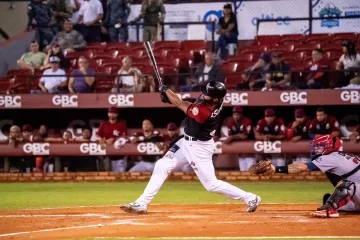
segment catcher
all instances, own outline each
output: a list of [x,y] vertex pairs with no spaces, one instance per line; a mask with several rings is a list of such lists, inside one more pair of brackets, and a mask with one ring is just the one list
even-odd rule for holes
[[315,211],[310,213],[312,216],[322,218],[334,218],[339,217],[338,210],[343,211],[360,211],[360,158],[351,154],[338,151],[341,147],[341,143],[340,139],[331,135],[318,136],[311,142],[312,152],[314,156],[309,163],[295,163],[287,166],[275,167],[272,164],[271,160],[263,160],[253,165],[249,168],[249,172],[256,174],[267,174],[271,175],[275,173],[294,174],[309,171],[320,171],[324,172],[335,187],[334,191],[332,195],[328,193],[323,196],[323,205]]

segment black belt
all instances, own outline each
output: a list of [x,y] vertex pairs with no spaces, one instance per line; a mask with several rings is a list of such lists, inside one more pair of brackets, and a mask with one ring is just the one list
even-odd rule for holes
[[351,171],[346,174],[342,175],[341,178],[344,179],[345,179],[351,176],[356,173],[356,172],[360,170],[360,165],[359,165]]
[[185,140],[190,141],[198,141],[198,139],[196,139],[196,138],[185,135],[184,138]]

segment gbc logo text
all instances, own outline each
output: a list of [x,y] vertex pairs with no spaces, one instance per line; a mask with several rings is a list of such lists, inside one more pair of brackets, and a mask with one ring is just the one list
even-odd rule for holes
[[296,104],[306,104],[307,102],[307,93],[305,92],[282,92],[280,96],[280,100],[285,103]]
[[117,95],[110,95],[108,99],[109,104],[113,105],[122,106],[134,106],[134,95],[132,94],[125,95],[123,94],[119,94]]
[[21,106],[21,96],[11,96],[7,95],[5,96],[0,96],[0,106],[4,106],[6,108],[20,108]]
[[341,100],[346,102],[355,103],[360,103],[360,92],[358,91],[342,91],[341,94]]
[[231,105],[248,105],[248,93],[227,93],[224,99],[224,102],[227,103],[231,103]]
[[90,155],[106,155],[106,149],[103,149],[100,144],[99,146],[97,143],[84,143],[80,145],[80,151],[83,153],[88,153]]
[[141,153],[145,153],[149,155],[158,155],[162,154],[162,150],[161,152],[158,147],[153,143],[139,143],[137,146],[137,150]]
[[276,141],[272,142],[268,141],[258,141],[254,143],[254,147],[255,151],[259,152],[270,153],[281,153],[281,141]]
[[49,151],[50,144],[48,143],[26,143],[23,147],[23,151],[26,153],[32,153],[34,155],[49,155],[50,152]]
[[52,99],[53,104],[57,106],[66,107],[77,107],[78,105],[78,96],[76,95],[68,96],[70,95],[55,95]]

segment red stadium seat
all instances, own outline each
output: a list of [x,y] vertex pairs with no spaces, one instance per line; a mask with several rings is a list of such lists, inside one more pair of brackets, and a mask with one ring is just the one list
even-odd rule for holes
[[165,85],[174,86],[177,91],[179,89],[178,82],[178,71],[176,68],[170,67],[159,67],[159,71]]
[[279,43],[279,44],[283,45],[294,44],[301,44],[305,40],[305,36],[301,34],[290,34],[288,35],[282,35],[280,40]]
[[242,82],[241,76],[239,75],[229,75],[231,76],[227,76],[224,81],[227,88],[230,89],[235,89],[238,84]]
[[222,72],[226,78],[229,74],[230,75],[234,73],[237,72],[237,68],[239,64],[236,62],[229,62],[222,64],[221,67]]
[[73,59],[77,59],[82,56],[89,57],[91,56],[92,52],[87,50],[83,50],[85,51],[75,52],[66,52],[65,55],[66,58],[71,60]]
[[281,38],[281,36],[279,35],[264,35],[262,36],[257,36],[255,37],[255,41],[257,45],[263,45],[274,46],[278,44]]
[[290,44],[288,45],[282,45],[270,47],[267,50],[267,52],[289,52],[293,51],[294,46]]
[[320,43],[327,43],[331,41],[331,36],[328,34],[314,34],[310,35],[307,35],[305,41],[305,43],[309,44]]
[[194,50],[198,51],[202,50],[207,51],[208,49],[208,42],[203,40],[186,40],[188,41],[183,41],[181,45],[181,49],[184,50],[189,51]]
[[316,48],[319,48],[320,46],[320,45],[316,43],[314,44],[295,44],[293,47],[293,51],[295,52],[301,50],[299,51],[303,51],[310,50],[311,51]]
[[105,52],[94,52],[89,56],[92,58],[109,58],[116,59],[119,54],[119,50],[109,50]]
[[104,68],[109,67],[118,67],[120,68],[122,64],[120,60],[118,59],[114,60],[109,60],[102,62],[100,63],[102,64],[98,64],[96,65],[100,66]]
[[324,53],[325,57],[329,59],[331,58],[335,58],[339,59],[343,53],[341,50],[337,50],[339,51],[325,51]]
[[181,49],[181,42],[179,41],[157,41],[159,42],[155,42],[153,48],[154,46],[154,50],[165,49]]
[[358,38],[358,34],[354,33],[336,33],[332,35],[332,43],[340,44],[344,41],[348,41],[348,40],[356,42]]
[[262,52],[266,51],[267,47],[266,45],[251,45],[253,46],[249,46],[245,48],[240,51],[240,54],[250,52],[257,52],[261,54]]
[[95,42],[93,43],[88,43],[86,49],[96,50],[98,51],[102,50],[100,51],[105,51],[107,49],[108,43],[106,42]]

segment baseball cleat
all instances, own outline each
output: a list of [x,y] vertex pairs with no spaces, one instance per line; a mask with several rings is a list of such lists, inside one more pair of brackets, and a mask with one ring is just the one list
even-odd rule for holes
[[147,212],[147,207],[136,203],[136,202],[132,203],[131,203],[120,205],[120,209],[124,211],[125,212],[129,213],[146,214]]
[[327,208],[322,210],[318,210],[314,212],[311,212],[310,215],[314,217],[321,218],[335,218],[339,217],[339,214],[337,210],[333,208],[329,207],[331,208]]
[[326,204],[327,200],[330,198],[331,194],[330,193],[326,193],[325,195],[324,193],[323,200],[323,205]]
[[254,195],[255,197],[255,199],[249,200],[247,204],[248,206],[249,207],[245,210],[248,212],[255,212],[260,204],[262,200],[261,199],[259,196]]

